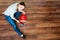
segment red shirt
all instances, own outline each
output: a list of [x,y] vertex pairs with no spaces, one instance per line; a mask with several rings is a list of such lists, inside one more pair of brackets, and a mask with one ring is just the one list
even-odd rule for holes
[[21,17],[20,15],[19,20],[27,20],[27,18],[25,14],[21,14]]

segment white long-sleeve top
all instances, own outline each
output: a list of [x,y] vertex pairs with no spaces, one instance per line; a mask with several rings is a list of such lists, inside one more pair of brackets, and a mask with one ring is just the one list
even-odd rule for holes
[[13,19],[15,19],[14,14],[16,12],[17,6],[18,3],[15,3],[11,5],[2,13],[5,15],[9,16]]

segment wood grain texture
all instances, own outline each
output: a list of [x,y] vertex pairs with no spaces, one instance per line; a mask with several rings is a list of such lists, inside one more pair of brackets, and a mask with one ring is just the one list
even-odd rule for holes
[[25,40],[60,40],[60,0],[5,0],[7,1],[3,0],[0,0],[0,40],[23,40],[25,39],[20,38],[17,34],[13,29],[11,26],[6,20],[3,14],[2,14],[6,9],[9,5],[15,2],[19,2],[24,1],[26,4],[26,8],[25,9],[27,17],[27,22],[26,22],[24,27],[21,27],[17,24],[19,28],[23,33],[27,35],[27,38]]

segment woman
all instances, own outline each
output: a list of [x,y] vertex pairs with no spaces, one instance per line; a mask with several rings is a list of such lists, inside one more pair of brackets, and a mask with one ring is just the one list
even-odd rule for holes
[[[15,3],[11,5],[4,12],[3,14],[4,14],[7,21],[9,22],[11,26],[13,27],[14,30],[18,33],[19,36],[23,38],[25,38],[25,35],[18,28],[16,24],[16,22],[19,23],[19,20],[17,18],[21,15],[21,13],[24,13],[25,14],[25,12],[23,10],[25,8],[25,3],[24,2],[20,2],[20,3]],[[17,14],[15,15],[15,13]],[[15,21],[16,21],[16,22]]]

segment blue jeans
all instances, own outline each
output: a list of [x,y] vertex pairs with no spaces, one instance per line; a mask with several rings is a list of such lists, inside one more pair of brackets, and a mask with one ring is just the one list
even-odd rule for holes
[[23,12],[16,12],[14,15],[14,16],[17,20],[18,18],[21,14]]
[[[23,34],[22,33],[17,26],[15,21],[13,19],[12,20],[10,16],[5,15],[6,20],[8,21],[13,28],[18,34],[19,35]],[[16,12],[14,15],[15,18],[17,19],[21,14],[21,12]]]

